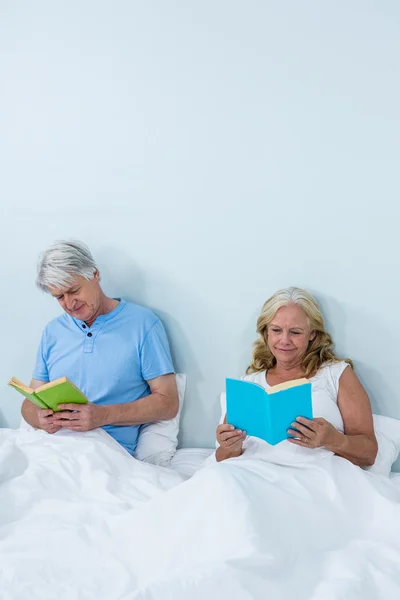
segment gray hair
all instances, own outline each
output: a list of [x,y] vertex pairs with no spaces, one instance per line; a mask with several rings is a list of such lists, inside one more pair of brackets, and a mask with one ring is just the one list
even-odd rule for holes
[[36,284],[42,291],[49,292],[49,287],[64,288],[72,284],[74,277],[78,275],[82,276],[88,280],[92,279],[97,268],[92,255],[88,247],[83,243],[79,241],[72,241],[62,240],[56,242],[52,245],[40,256],[37,269],[37,275]]

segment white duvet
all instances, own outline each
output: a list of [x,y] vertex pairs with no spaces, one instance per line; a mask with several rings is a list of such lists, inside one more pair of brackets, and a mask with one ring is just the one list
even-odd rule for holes
[[400,600],[400,487],[390,480],[369,474],[324,450],[313,451],[293,446],[286,442],[272,448],[249,441],[243,457],[216,464],[213,459],[187,482],[173,470],[140,463],[132,458],[102,431],[79,434],[63,431],[52,436],[29,430],[0,430],[0,600],[173,600],[276,600],[370,600]]

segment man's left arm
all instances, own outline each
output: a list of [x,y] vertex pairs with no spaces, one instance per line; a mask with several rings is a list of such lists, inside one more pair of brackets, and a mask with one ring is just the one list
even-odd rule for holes
[[177,415],[179,406],[178,394],[175,375],[173,373],[157,377],[147,382],[150,388],[151,394],[134,402],[123,404],[109,405],[101,407],[105,409],[105,425],[137,425],[154,422],[155,421],[172,419]]
[[59,405],[60,410],[67,412],[54,413],[54,423],[65,428],[77,431],[86,431],[107,425],[134,426],[161,420],[167,420],[175,417],[178,413],[179,403],[175,374],[171,373],[154,378],[147,382],[150,388],[150,395],[132,402],[121,404],[105,405],[101,406],[92,402],[86,405],[68,404]]

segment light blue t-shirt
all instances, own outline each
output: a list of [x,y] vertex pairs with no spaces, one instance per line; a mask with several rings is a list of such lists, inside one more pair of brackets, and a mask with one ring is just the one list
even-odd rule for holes
[[[116,308],[109,313],[98,317],[91,327],[65,313],[51,321],[44,330],[38,351],[36,364],[32,378],[47,382],[65,376],[81,389],[90,401],[102,405],[128,403],[151,394],[147,381],[174,371],[168,342],[164,328],[159,318],[146,308],[121,300]],[[120,426],[108,425],[103,428],[132,454],[137,444],[139,426]]]

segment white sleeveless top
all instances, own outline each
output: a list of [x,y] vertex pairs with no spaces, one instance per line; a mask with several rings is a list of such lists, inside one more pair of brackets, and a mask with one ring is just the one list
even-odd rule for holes
[[[339,380],[345,368],[349,366],[347,362],[341,361],[334,363],[329,363],[322,366],[314,377],[308,378],[312,385],[312,398],[313,416],[325,418],[329,422],[339,431],[343,433],[344,429],[343,420],[337,404],[337,399],[339,388]],[[266,380],[266,370],[241,377],[244,381],[248,381],[256,383],[267,389],[271,387]]]

